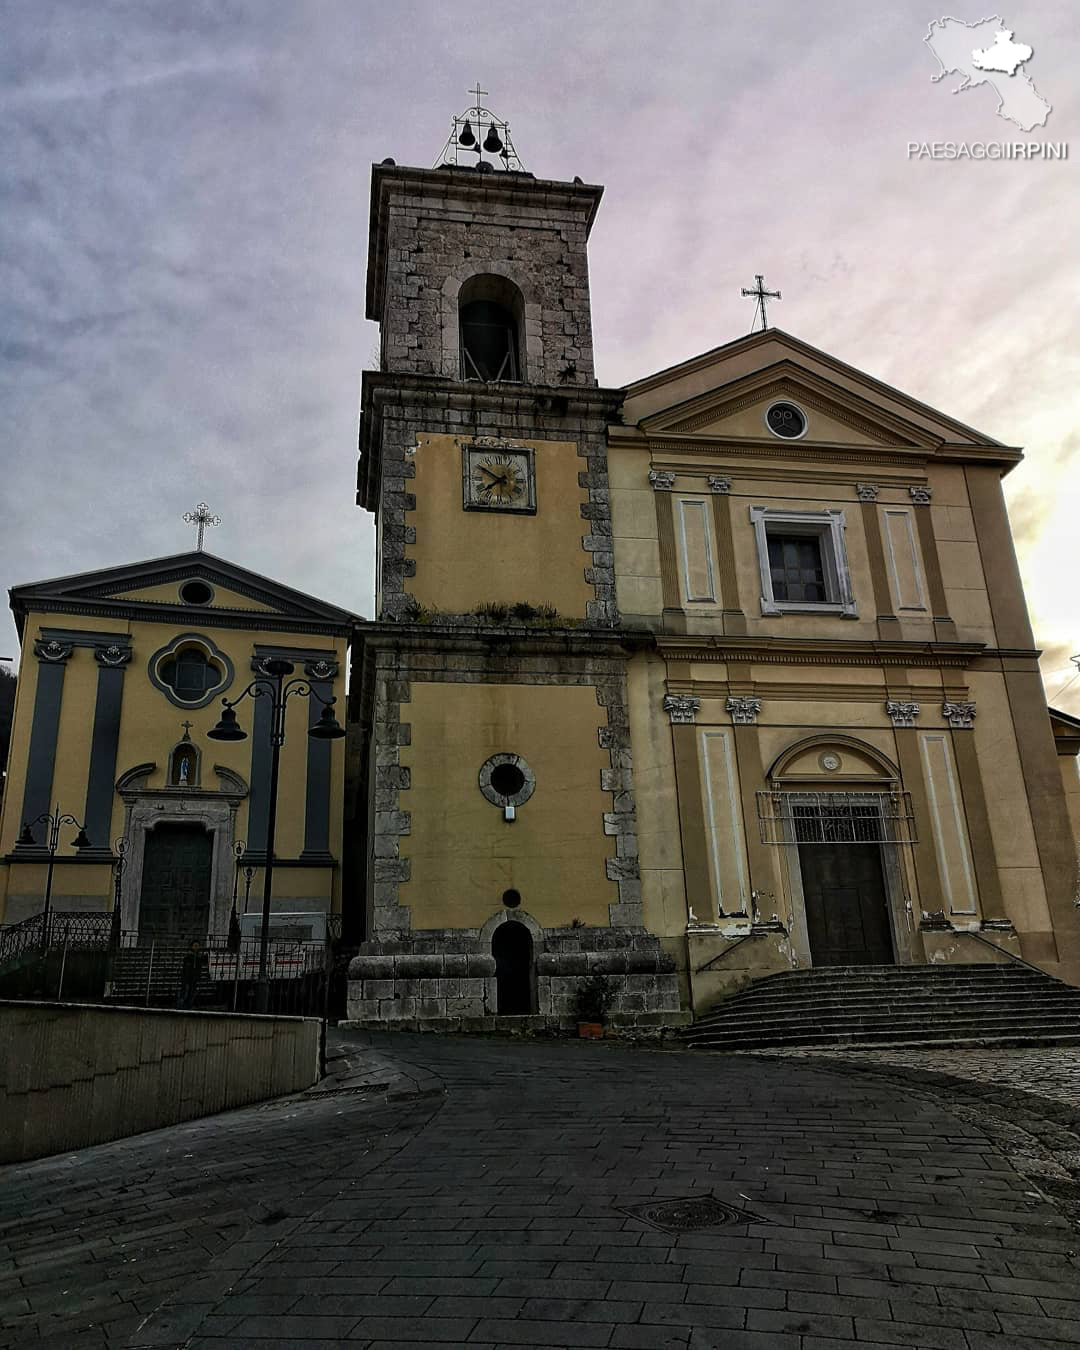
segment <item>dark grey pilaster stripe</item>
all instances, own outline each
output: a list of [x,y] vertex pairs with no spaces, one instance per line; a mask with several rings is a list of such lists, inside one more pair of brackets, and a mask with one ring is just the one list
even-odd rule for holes
[[[66,662],[41,662],[39,664],[23,800],[22,820],[29,821],[51,810],[51,794]],[[35,832],[38,843],[44,843],[40,825]]]
[[[305,824],[305,831],[302,857],[329,856],[329,826],[332,742],[308,737]],[[309,727],[316,725],[323,710],[322,700],[330,699],[332,691],[332,682],[312,680],[311,686],[314,696],[309,699]]]
[[267,696],[258,696],[252,700],[254,705],[252,739],[251,778],[249,801],[247,849],[260,854],[265,853],[269,818],[269,784],[271,749],[270,744],[271,710],[271,699]]
[[84,819],[86,832],[95,851],[111,852],[111,827],[124,674],[123,667],[109,667],[99,666],[98,681]]

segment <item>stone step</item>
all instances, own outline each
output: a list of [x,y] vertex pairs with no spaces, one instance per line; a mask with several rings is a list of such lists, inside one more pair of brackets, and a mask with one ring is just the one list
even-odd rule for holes
[[1001,996],[988,999],[964,997],[915,998],[907,999],[896,996],[882,999],[858,998],[807,998],[798,1001],[778,999],[740,1003],[738,1008],[708,1012],[698,1019],[698,1025],[707,1025],[720,1019],[726,1023],[737,1017],[762,1021],[796,1015],[825,1015],[902,1012],[918,1013],[931,1018],[961,1014],[971,1009],[992,1006],[997,1009],[1022,1012],[1036,1008],[1051,1013],[1080,1015],[1080,992],[1076,995],[1040,992],[1024,996]]
[[[1065,1034],[1038,1036],[1012,1036],[943,1038],[929,1042],[925,1040],[893,1041],[856,1040],[847,1045],[840,1045],[836,1042],[790,1046],[757,1046],[748,1048],[705,1045],[697,1045],[692,1048],[714,1052],[747,1055],[759,1054],[780,1057],[788,1050],[830,1051],[849,1048],[855,1051],[920,1051],[930,1046],[934,1049],[998,1049],[1055,1047],[1067,1048],[1080,1045],[1080,1036]],[[827,1056],[821,1055],[822,1060],[827,1062]],[[884,1061],[882,1067],[887,1068],[888,1062]]]
[[878,1026],[885,1030],[906,1029],[915,1034],[940,1028],[956,1033],[963,1029],[1008,1030],[1018,1026],[1032,1027],[1036,1025],[1065,1032],[1080,1031],[1080,1016],[1063,1017],[1040,1015],[1037,1010],[1026,1014],[1004,1014],[987,1010],[977,1015],[934,1020],[912,1015],[897,1014],[893,1016],[849,1018],[792,1017],[763,1023],[749,1019],[705,1026],[698,1025],[687,1031],[685,1039],[690,1042],[709,1036],[753,1035],[759,1036],[813,1031],[818,1035],[848,1030],[861,1033]]
[[844,1019],[824,1020],[793,1018],[784,1022],[768,1025],[741,1024],[722,1028],[689,1028],[684,1037],[687,1044],[694,1044],[707,1040],[753,1038],[764,1042],[765,1038],[811,1035],[818,1039],[845,1034],[864,1036],[874,1034],[920,1036],[974,1034],[1009,1034],[1015,1032],[1045,1031],[1080,1035],[1080,1017],[1066,1021],[1056,1018],[987,1015],[936,1023],[917,1018]]
[[947,967],[836,967],[777,973],[754,983],[704,1014],[680,1035],[694,1048],[749,1050],[753,1048],[910,1043],[1080,1044],[1080,991],[1036,970],[1021,966],[986,965]]
[[988,987],[1041,985],[1046,983],[1061,984],[1050,976],[1018,966],[991,965],[954,967],[919,966],[907,967],[863,966],[850,968],[828,967],[778,973],[755,981],[754,989],[799,988],[823,988],[833,986],[865,985],[869,987],[897,986],[908,987],[919,984],[935,987],[939,985],[976,984]]

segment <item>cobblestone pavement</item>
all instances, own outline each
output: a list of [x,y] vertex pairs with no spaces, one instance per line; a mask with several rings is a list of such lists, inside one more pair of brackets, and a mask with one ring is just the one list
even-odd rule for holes
[[[1,1172],[0,1293],[8,1346],[363,1347],[380,1350],[425,1346],[611,1347],[615,1350],[872,1350],[900,1346],[947,1350],[1054,1350],[1080,1342],[1079,1234],[1037,1186],[1017,1170],[979,1126],[921,1090],[806,1059],[764,1059],[584,1043],[534,1043],[402,1035],[367,1038],[345,1034],[331,1090]],[[647,1202],[712,1194],[748,1215],[730,1226],[672,1234],[626,1212]]]
[[760,1051],[757,1056],[792,1058],[822,1065],[842,1073],[870,1074],[903,1090],[912,1087],[949,1108],[954,1114],[978,1126],[1020,1172],[1055,1200],[1064,1213],[1080,1227],[1080,1049],[1071,1047],[991,1048],[972,1049],[929,1048],[925,1050],[855,1049]]
[[755,1053],[841,1061],[872,1067],[910,1069],[1029,1094],[1067,1106],[1080,1121],[1080,1047],[950,1049],[929,1047],[916,1050],[870,1049],[786,1050]]

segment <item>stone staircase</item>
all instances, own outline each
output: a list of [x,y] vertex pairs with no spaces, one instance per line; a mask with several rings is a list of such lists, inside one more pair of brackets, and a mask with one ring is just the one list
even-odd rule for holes
[[[180,989],[183,959],[190,946],[187,942],[158,942],[152,945],[148,943],[121,949],[114,957],[107,1001],[127,1005],[170,1005],[176,1002]],[[214,993],[208,977],[200,981],[195,1001],[198,1006]]]
[[882,966],[830,967],[782,973],[764,978],[720,1003],[679,1034],[691,1047],[725,1051],[846,1046],[908,1048],[930,1044],[943,1047],[1080,1045],[1080,990],[1026,966],[1014,963],[937,966]]

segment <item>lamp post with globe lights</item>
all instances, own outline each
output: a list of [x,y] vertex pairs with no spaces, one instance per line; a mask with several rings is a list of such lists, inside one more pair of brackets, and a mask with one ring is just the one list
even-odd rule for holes
[[289,699],[293,697],[316,698],[323,706],[319,719],[308,731],[308,737],[319,740],[342,739],[346,734],[334,715],[335,698],[323,699],[308,679],[301,677],[290,678],[295,668],[292,662],[280,657],[269,657],[262,661],[255,679],[234,699],[222,698],[223,708],[218,724],[206,734],[210,739],[235,742],[246,739],[248,734],[238,725],[235,707],[247,697],[269,699],[271,708],[270,727],[271,758],[258,977],[256,987],[256,1012],[267,1012],[269,1005],[268,955],[280,756],[286,733],[286,715]]

